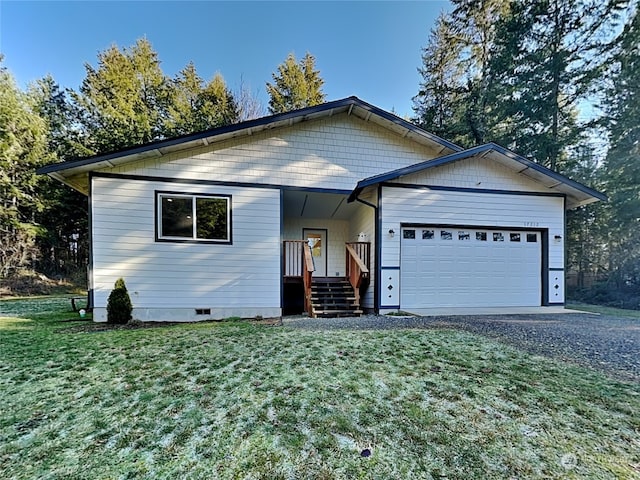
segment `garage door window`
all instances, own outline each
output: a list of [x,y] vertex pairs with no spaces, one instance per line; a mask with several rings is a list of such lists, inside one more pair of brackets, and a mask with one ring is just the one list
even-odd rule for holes
[[462,241],[465,241],[470,240],[470,233],[466,231],[459,231],[458,234],[458,239]]
[[403,238],[406,239],[415,239],[415,230],[404,230],[403,233]]
[[453,238],[452,232],[451,231],[441,230],[441,239],[444,240],[452,240]]
[[479,241],[487,241],[487,232],[476,232],[476,240]]
[[537,243],[537,234],[535,233],[527,233],[526,240],[529,243]]
[[519,233],[510,233],[510,241],[513,242],[520,242],[521,240],[521,234]]
[[504,242],[504,236],[502,232],[494,232],[493,235],[493,241],[496,242]]
[[422,230],[422,239],[427,240],[429,240],[434,239],[434,230]]

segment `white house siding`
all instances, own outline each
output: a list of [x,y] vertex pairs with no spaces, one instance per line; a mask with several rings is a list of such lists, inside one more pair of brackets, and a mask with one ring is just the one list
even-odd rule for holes
[[[93,278],[95,309],[94,313],[96,321],[105,321],[107,298],[117,278],[124,277],[134,308],[133,317],[140,320],[190,320],[236,316],[244,317],[265,316],[280,316],[280,190],[261,188],[239,188],[178,183],[169,183],[94,177],[92,181],[91,210],[93,245]],[[190,193],[228,194],[232,196],[232,244],[207,244],[155,242],[155,194],[156,190]],[[211,315],[195,315],[195,309],[211,309]]]
[[[535,230],[548,229],[549,240],[548,247],[549,269],[564,269],[564,198],[555,196],[540,196],[433,190],[426,188],[416,189],[384,186],[382,190],[380,205],[382,213],[382,268],[400,268],[401,223],[410,223],[438,225],[455,225],[514,228],[528,228]],[[556,277],[563,276],[558,281],[564,283],[563,271],[555,271]],[[392,229],[397,233],[393,238],[386,232]],[[553,298],[553,302],[562,302],[563,299]],[[555,240],[556,235],[561,239]]]
[[327,276],[345,276],[345,244],[349,239],[349,224],[347,221],[326,219],[311,219],[303,218],[285,217],[284,222],[284,240],[298,240],[303,239],[303,229],[327,229]]
[[251,183],[351,190],[359,180],[394,169],[421,162],[436,157],[438,152],[404,138],[379,126],[345,114],[329,118],[297,124],[292,127],[257,133],[253,136],[227,140],[187,151],[143,160],[101,171],[134,175]]
[[[357,241],[360,233],[366,234],[366,241],[370,242],[371,246],[370,259],[370,284],[364,295],[362,302],[363,307],[370,309],[375,308],[374,299],[374,287],[376,279],[375,249],[376,247],[375,227],[376,217],[375,210],[371,207],[358,202],[358,208],[356,212],[350,220],[349,241]],[[358,196],[360,198],[374,205],[377,205],[377,190],[370,188]]]

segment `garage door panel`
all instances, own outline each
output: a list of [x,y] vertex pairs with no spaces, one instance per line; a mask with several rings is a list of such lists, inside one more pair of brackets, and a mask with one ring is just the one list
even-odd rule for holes
[[541,245],[539,232],[513,232],[501,230],[437,227],[411,228],[415,233],[403,234],[401,248],[401,308],[497,306],[526,306],[541,305]]

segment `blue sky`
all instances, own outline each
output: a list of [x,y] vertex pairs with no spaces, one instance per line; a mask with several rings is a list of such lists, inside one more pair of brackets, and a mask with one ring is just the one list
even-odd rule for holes
[[209,1],[193,2],[157,1],[135,2],[116,1],[104,2],[37,2],[0,0],[0,50],[5,56],[5,64],[22,86],[49,73],[62,86],[77,89],[85,75],[84,63],[96,65],[97,53],[114,44],[120,47],[130,47],[138,38],[146,37],[158,53],[165,73],[173,76],[190,61],[194,62],[201,77],[208,79],[219,71],[232,89],[236,89],[242,80],[267,106],[268,100],[264,85],[290,51],[300,58],[308,51],[316,57],[316,64],[325,82],[324,90],[329,100],[355,95],[375,105],[403,116],[412,114],[412,98],[417,92],[420,79],[416,69],[420,66],[421,49],[426,43],[430,29],[439,13],[450,9],[449,2],[437,0],[402,2],[363,1],[353,2],[223,2]]

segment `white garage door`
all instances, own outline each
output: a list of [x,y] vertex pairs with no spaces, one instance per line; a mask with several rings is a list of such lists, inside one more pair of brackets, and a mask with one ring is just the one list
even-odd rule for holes
[[403,228],[401,242],[401,308],[466,307],[520,306],[539,306],[541,302],[541,234],[536,231],[520,231],[434,227],[419,227]]

